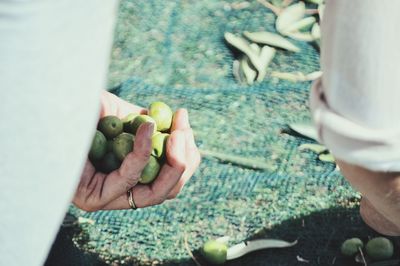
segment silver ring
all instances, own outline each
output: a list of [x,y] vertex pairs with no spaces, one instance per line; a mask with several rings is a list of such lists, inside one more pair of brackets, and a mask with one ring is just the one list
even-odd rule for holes
[[133,199],[133,196],[132,189],[131,189],[127,191],[128,199],[129,207],[130,205],[131,209],[136,210],[137,208],[135,203]]

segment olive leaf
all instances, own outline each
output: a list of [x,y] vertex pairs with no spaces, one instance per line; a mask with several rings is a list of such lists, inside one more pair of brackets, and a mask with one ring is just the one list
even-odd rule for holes
[[327,148],[325,146],[318,144],[314,144],[306,143],[308,144],[303,144],[299,146],[299,149],[302,150],[310,150],[318,154],[322,153],[323,152],[327,151]]
[[260,56],[251,48],[249,44],[246,40],[231,33],[227,32],[224,35],[227,42],[248,56],[253,66],[257,69],[258,73],[257,81],[262,81],[265,75],[267,66],[274,55],[276,51],[272,48],[265,48],[265,46],[261,49]]
[[257,68],[258,72],[257,81],[260,82],[263,80],[266,75],[268,66],[274,57],[275,55],[276,50],[274,48],[267,46],[265,46],[261,48],[261,50],[259,60],[259,67],[255,66]]
[[298,255],[296,257],[297,261],[305,263],[310,263],[310,261],[306,259],[305,259],[302,257]]
[[248,157],[229,154],[216,151],[201,149],[200,148],[200,153],[203,157],[210,158],[214,158],[223,162],[232,164],[251,169],[260,170],[271,170],[271,165],[267,162],[265,158],[259,157],[248,158]]
[[261,48],[255,43],[251,43],[250,46],[251,49],[254,49],[252,50],[258,54],[260,54],[261,50]]
[[312,35],[314,39],[320,39],[321,37],[321,32],[320,27],[318,23],[314,23],[314,24],[311,30],[311,35]]
[[279,33],[284,33],[287,27],[298,21],[304,17],[306,10],[304,2],[297,2],[299,3],[295,4],[289,6],[282,11],[279,15],[276,20],[276,28]]
[[322,71],[316,71],[311,73],[310,73],[306,75],[306,79],[309,81],[315,80],[321,77],[323,73]]
[[293,39],[301,41],[310,42],[314,41],[314,37],[310,34],[312,33],[305,32],[307,33],[299,32],[286,32],[285,35]]
[[321,161],[326,162],[330,162],[334,163],[335,161],[334,157],[333,156],[328,150],[325,146],[318,144],[314,144],[306,143],[308,144],[303,144],[299,146],[299,149],[302,150],[310,150],[318,154],[318,159]]
[[314,125],[310,122],[306,122],[304,123],[299,123],[289,124],[289,127],[294,131],[301,135],[317,141],[318,136],[317,131]]
[[320,154],[318,157],[318,159],[324,162],[329,162],[333,163],[335,162],[335,158],[334,157],[331,153],[326,153],[328,154],[322,153],[324,154]]
[[264,31],[262,32],[251,32],[245,31],[244,34],[245,37],[254,42],[259,43],[265,44],[279,48],[294,52],[299,52],[300,48],[295,45],[285,38],[277,34],[276,34],[269,32]]
[[282,33],[283,35],[287,35],[288,33],[295,32],[311,27],[316,21],[315,17],[309,16],[311,17],[306,17],[287,26]]
[[316,79],[322,76],[322,72],[320,71],[313,72],[306,75],[300,72],[291,73],[289,72],[277,72],[275,71],[271,73],[272,78],[273,77],[277,77],[276,78],[288,80],[293,82],[304,81],[311,81]]
[[257,66],[255,65],[259,65],[258,62],[258,56],[255,51],[253,51],[246,40],[231,33],[227,32],[224,35],[226,41],[234,47],[246,54],[254,65],[256,68]]
[[284,248],[291,247],[297,244],[297,241],[291,242],[275,239],[258,239],[260,240],[255,240],[243,242],[228,248],[227,253],[227,260],[230,260],[238,258],[248,253],[258,250],[272,248]]
[[89,224],[94,225],[95,223],[96,222],[92,219],[87,218],[83,217],[78,217],[78,223],[81,224]]
[[257,75],[257,72],[251,67],[250,66],[249,58],[246,56],[244,56],[240,61],[240,70],[244,75],[245,78],[248,85],[252,85]]
[[274,71],[274,72],[271,73],[271,76],[274,77],[281,79],[282,79],[294,82],[301,81],[305,81],[305,77],[306,78],[304,74],[299,72],[299,73],[280,72],[278,72]]
[[233,74],[233,75],[237,81],[237,82],[241,84],[244,83],[244,79],[243,74],[240,69],[240,64],[239,60],[235,60],[234,59],[232,68]]

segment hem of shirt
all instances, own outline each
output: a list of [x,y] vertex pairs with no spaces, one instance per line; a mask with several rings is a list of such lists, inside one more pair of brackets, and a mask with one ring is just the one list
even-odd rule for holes
[[328,147],[335,157],[347,162],[373,171],[386,172],[400,172],[400,130],[368,128],[348,119],[331,109],[325,98],[323,93],[322,80],[318,79],[312,85],[310,97],[310,105],[313,120],[317,129],[319,141]]

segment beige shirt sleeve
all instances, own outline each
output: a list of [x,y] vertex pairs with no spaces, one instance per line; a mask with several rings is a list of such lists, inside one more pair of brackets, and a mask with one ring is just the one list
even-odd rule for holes
[[0,265],[43,265],[70,202],[81,173],[94,132],[99,110],[100,94],[105,85],[117,4],[115,0],[5,0],[0,2],[0,187]]
[[324,143],[332,152],[335,156],[347,162],[377,171],[400,171],[400,51],[399,47],[400,39],[400,17],[397,12],[400,8],[400,1],[392,0],[385,1],[367,0],[328,0],[322,23],[322,40],[321,63],[324,76],[313,84],[311,95],[311,107],[314,120],[318,128],[320,141]]

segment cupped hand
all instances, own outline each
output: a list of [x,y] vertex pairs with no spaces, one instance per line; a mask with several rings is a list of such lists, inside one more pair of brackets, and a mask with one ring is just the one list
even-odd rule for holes
[[[78,207],[84,210],[89,211],[120,209],[126,209],[130,208],[127,195],[127,191],[131,189],[133,197],[136,207],[141,208],[163,203],[166,199],[172,199],[176,197],[193,174],[197,168],[200,162],[200,154],[194,140],[194,135],[189,123],[188,112],[184,109],[178,109],[174,115],[170,135],[167,142],[166,153],[166,162],[162,167],[157,178],[149,185],[138,184],[141,173],[148,161],[151,153],[151,138],[154,124],[146,123],[140,126],[136,135],[134,144],[133,151],[126,156],[120,168],[108,174],[101,173],[96,170],[89,160],[86,163],[77,189],[72,202]],[[125,117],[128,113],[147,113],[146,109],[131,104],[108,92],[104,92],[102,96],[100,116],[115,115],[121,118]]]

